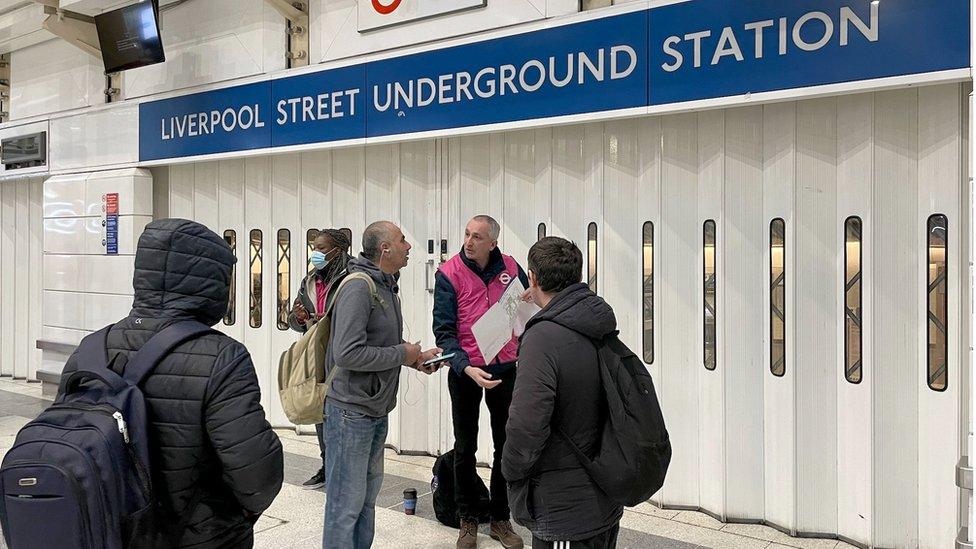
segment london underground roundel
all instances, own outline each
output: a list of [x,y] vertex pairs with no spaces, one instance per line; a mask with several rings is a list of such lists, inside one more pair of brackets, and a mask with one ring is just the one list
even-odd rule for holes
[[375,11],[383,15],[389,14],[395,11],[401,4],[402,0],[386,0],[386,4],[383,0],[372,0],[372,5]]

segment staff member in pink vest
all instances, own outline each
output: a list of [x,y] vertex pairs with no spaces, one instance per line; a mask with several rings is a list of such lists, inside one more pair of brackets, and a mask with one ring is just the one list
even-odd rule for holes
[[470,220],[465,229],[464,246],[461,252],[442,265],[437,273],[434,296],[433,329],[438,346],[446,353],[455,353],[449,379],[455,442],[455,460],[456,494],[461,523],[457,549],[476,548],[478,527],[477,510],[478,503],[476,461],[480,405],[483,393],[490,413],[494,454],[490,484],[491,516],[490,535],[507,548],[523,548],[523,542],[511,526],[506,482],[501,471],[501,458],[506,436],[505,432],[516,376],[517,339],[513,337],[497,356],[488,361],[482,356],[471,328],[500,298],[508,286],[517,277],[528,288],[527,276],[515,260],[498,250],[499,223],[488,215],[479,215]]

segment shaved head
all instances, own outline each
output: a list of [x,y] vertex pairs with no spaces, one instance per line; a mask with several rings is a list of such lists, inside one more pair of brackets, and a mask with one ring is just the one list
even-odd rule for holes
[[391,275],[397,273],[408,264],[411,246],[398,226],[388,221],[380,221],[370,224],[363,233],[363,256],[372,262],[384,272]]
[[387,243],[392,242],[394,235],[398,230],[397,226],[388,221],[378,221],[369,225],[364,231],[362,241],[362,246],[363,254],[372,261],[377,261],[381,252],[381,245],[385,242]]

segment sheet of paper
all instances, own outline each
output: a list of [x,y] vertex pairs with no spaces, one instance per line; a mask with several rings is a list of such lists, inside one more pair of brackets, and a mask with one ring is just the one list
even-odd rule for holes
[[542,310],[535,303],[522,301],[519,304],[517,309],[513,329],[514,336],[520,337],[524,333],[526,325],[531,318]]
[[525,317],[525,321],[532,316],[531,308],[525,308],[520,296],[525,290],[520,280],[516,278],[509,286],[496,304],[491,307],[471,328],[486,363],[490,363],[510,340],[520,317]]

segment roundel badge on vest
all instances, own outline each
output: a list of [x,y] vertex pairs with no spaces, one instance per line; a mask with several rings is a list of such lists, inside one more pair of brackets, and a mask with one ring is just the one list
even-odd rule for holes
[[505,285],[507,285],[511,282],[512,278],[508,273],[502,273],[499,278],[501,283]]

